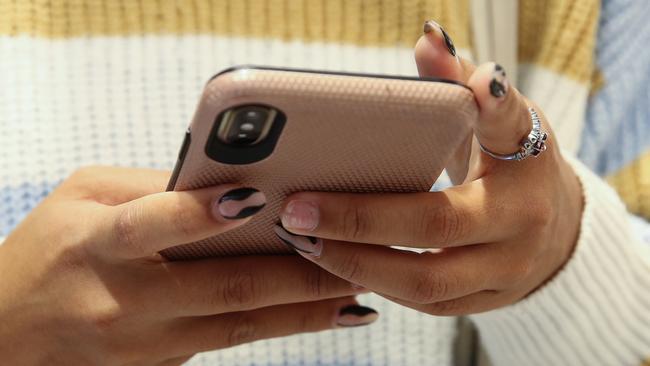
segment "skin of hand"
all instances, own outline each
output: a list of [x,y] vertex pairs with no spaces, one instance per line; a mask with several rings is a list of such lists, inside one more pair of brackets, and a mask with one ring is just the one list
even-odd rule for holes
[[[468,138],[467,148],[460,149],[449,171],[456,185],[444,191],[406,194],[360,194],[301,192],[288,197],[281,212],[282,226],[275,230],[306,259],[342,278],[367,288],[391,300],[430,314],[447,316],[482,312],[512,304],[526,297],[552,278],[570,258],[578,237],[583,205],[581,186],[570,165],[563,159],[543,112],[508,83],[504,69],[492,62],[478,67],[458,57],[449,35],[436,22],[426,22],[425,32],[416,45],[415,54],[420,76],[454,79],[463,82],[473,90],[480,113],[474,128],[474,138]],[[541,117],[543,130],[548,131],[547,151],[522,161],[503,161],[492,158],[479,150],[476,139],[491,151],[506,154],[518,151],[520,142],[530,132],[532,125],[529,107],[534,107]],[[402,250],[391,246],[409,247],[417,250]]]
[[0,248],[0,320],[0,353],[3,363],[15,365],[179,365],[198,352],[228,347],[260,339],[369,323],[376,318],[377,312],[357,305],[354,296],[363,290],[295,256],[254,256],[182,262],[170,262],[155,254],[162,249],[208,237],[235,228],[250,220],[250,216],[242,218],[242,212],[258,211],[266,201],[263,193],[234,186],[221,186],[185,192],[163,192],[170,173],[153,170],[95,167],[80,170],[63,183],[35,209],[11,234]]

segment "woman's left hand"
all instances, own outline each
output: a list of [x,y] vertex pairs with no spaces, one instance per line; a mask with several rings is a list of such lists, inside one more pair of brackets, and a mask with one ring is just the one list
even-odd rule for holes
[[[532,124],[528,106],[535,107],[542,120],[542,129],[548,132],[547,150],[536,158],[531,157],[523,161],[499,161],[479,151],[475,141],[469,162],[462,156],[455,166],[470,166],[462,172],[462,184],[440,192],[401,194],[355,194],[303,192],[288,197],[281,214],[282,224],[291,234],[276,226],[277,233],[307,259],[334,274],[404,305],[435,315],[456,315],[481,312],[517,302],[551,279],[570,257],[578,236],[583,203],[580,184],[572,169],[562,157],[543,112],[507,83],[504,70],[493,63],[475,67],[467,61],[457,58],[449,37],[434,23],[429,23],[416,47],[416,59],[421,76],[453,78],[466,83],[474,91],[480,111],[479,120],[474,128],[475,136],[489,150],[504,154],[518,150],[520,141],[530,132]],[[420,253],[392,248],[393,245],[431,250]],[[457,168],[454,172],[456,180],[459,176]]]

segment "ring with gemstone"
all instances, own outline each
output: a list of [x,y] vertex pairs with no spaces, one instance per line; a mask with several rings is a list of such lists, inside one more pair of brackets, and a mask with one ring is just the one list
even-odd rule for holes
[[532,128],[529,134],[521,142],[519,151],[509,154],[501,154],[495,153],[487,149],[486,147],[479,143],[481,150],[491,157],[496,159],[510,161],[510,160],[521,161],[531,156],[536,157],[547,149],[546,142],[548,138],[548,134],[541,130],[541,120],[535,110],[531,106],[528,110],[530,114],[532,123]]

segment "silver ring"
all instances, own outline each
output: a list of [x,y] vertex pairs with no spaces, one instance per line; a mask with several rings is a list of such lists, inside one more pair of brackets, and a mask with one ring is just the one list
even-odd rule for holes
[[513,161],[521,161],[531,156],[536,157],[547,149],[546,142],[548,137],[547,133],[541,130],[541,121],[537,113],[533,108],[529,108],[528,110],[530,114],[532,123],[532,129],[528,135],[528,136],[523,139],[520,144],[520,150],[511,154],[498,154],[489,150],[479,142],[480,147],[482,151],[491,157],[500,160]]

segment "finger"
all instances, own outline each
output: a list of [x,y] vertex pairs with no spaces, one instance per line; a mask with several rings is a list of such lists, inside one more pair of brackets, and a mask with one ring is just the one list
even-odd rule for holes
[[468,84],[473,90],[480,110],[479,121],[475,129],[476,136],[481,144],[490,151],[499,154],[511,154],[520,150],[521,141],[530,133],[532,127],[531,116],[529,110],[529,102],[513,87],[509,84],[506,71],[500,66],[494,63],[487,63],[479,67],[469,79]]
[[349,243],[318,239],[314,245],[307,246],[301,241],[303,237],[285,236],[285,240],[297,250],[302,256],[335,275],[373,291],[415,303],[426,304],[453,299],[499,286],[504,280],[501,271],[493,270],[497,264],[503,261],[498,250],[487,244],[477,245],[435,253],[426,252],[420,253],[370,245]]
[[116,205],[136,199],[146,195],[164,191],[170,176],[169,171],[151,169],[129,168],[102,166],[80,168],[58,188],[61,194],[71,196],[75,198],[90,199],[106,205]]
[[274,305],[321,300],[358,294],[367,291],[317,267],[297,256],[247,256],[232,258],[219,258],[190,262],[172,262],[164,263],[160,271],[142,293],[144,300],[148,305],[147,310],[179,316],[200,316],[255,309]]
[[246,312],[230,313],[216,316],[188,318],[173,325],[169,331],[168,341],[160,343],[159,352],[177,354],[185,354],[226,348],[258,340],[349,326],[357,326],[370,324],[377,319],[378,314],[375,310],[357,305],[356,301],[352,298],[343,298],[316,302],[282,305]]
[[485,290],[458,298],[438,302],[429,304],[420,304],[402,300],[394,297],[381,294],[380,295],[385,298],[401,305],[429,314],[437,316],[461,316],[483,312],[495,309],[511,304],[520,298],[514,297],[501,291],[489,290]]
[[266,200],[264,194],[252,188],[242,188],[229,185],[182,192],[165,192],[148,195],[115,207],[108,212],[105,225],[101,228],[105,233],[106,240],[96,242],[94,249],[113,258],[140,258],[150,256],[166,248],[207,238],[230,230],[243,224],[264,207]]
[[[507,204],[487,193],[499,187],[492,187],[496,182],[478,180],[461,186],[453,187],[441,192],[410,193],[404,194],[366,194],[311,192],[296,193],[288,197],[281,210],[281,221],[283,226],[292,233],[328,239],[352,242],[385,245],[395,245],[425,248],[436,248],[497,241],[510,236],[513,228],[517,226],[522,218],[515,210],[515,206]],[[499,224],[495,225],[495,217],[499,217]]]
[[442,78],[462,82],[466,82],[469,77],[475,68],[472,63],[458,56],[457,52],[450,35],[435,21],[429,20],[424,23],[424,32],[416,44],[415,49],[415,58],[418,69],[418,72],[421,77],[429,77]]
[[[470,62],[457,55],[453,43],[449,34],[441,27],[436,23],[432,21],[427,21],[424,25],[424,33],[417,42],[415,49],[415,58],[420,77],[429,77],[453,80],[465,83],[476,67]],[[461,184],[465,179],[469,170],[470,158],[472,151],[472,135],[468,134],[465,141],[459,145],[451,160],[446,168],[447,173],[454,184]]]

